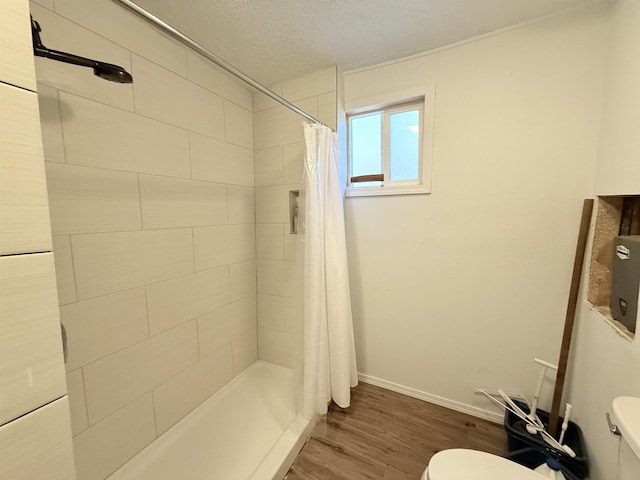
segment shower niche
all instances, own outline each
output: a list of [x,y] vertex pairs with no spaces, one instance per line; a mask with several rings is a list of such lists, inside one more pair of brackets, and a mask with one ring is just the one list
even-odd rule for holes
[[289,190],[289,214],[290,234],[297,234],[298,232],[299,222],[300,190]]

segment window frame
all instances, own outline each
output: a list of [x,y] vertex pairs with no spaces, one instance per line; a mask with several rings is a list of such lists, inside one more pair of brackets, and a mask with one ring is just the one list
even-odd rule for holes
[[[349,197],[412,194],[426,194],[431,193],[431,177],[433,134],[433,125],[435,90],[435,85],[429,85],[422,88],[350,102],[346,104],[347,126],[347,182],[345,194]],[[361,115],[369,114],[383,112],[382,141],[382,169],[386,179],[379,185],[362,187],[352,186],[350,181],[352,169],[350,118]],[[391,114],[420,108],[421,138],[419,147],[418,180],[389,180],[390,163],[388,159],[389,143],[389,123],[388,119]]]

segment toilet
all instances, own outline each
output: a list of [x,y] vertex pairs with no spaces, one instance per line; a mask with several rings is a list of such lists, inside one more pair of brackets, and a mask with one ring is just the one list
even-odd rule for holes
[[427,468],[423,474],[421,480],[467,480],[481,479],[504,480],[542,480],[543,476],[521,465],[496,455],[469,449],[450,449],[438,452],[431,459]]
[[[423,474],[420,480],[467,480],[482,479],[503,480],[542,480],[543,476],[525,467],[504,458],[488,453],[467,449],[451,449],[438,452],[431,459],[427,468]],[[611,425],[612,433],[620,438],[619,443],[618,460],[616,480],[640,480],[640,398],[630,397],[618,397],[613,402],[612,408],[615,421],[617,425]]]
[[613,414],[617,429],[614,427],[611,432],[619,437],[617,471],[616,480],[635,480],[640,479],[640,398],[624,396],[615,398],[612,405]]

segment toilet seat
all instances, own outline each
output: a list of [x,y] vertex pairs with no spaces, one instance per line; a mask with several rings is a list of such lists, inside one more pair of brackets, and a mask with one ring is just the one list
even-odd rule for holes
[[438,452],[431,459],[427,468],[420,480],[539,480],[543,477],[535,472],[516,463],[496,455],[469,449],[451,449]]

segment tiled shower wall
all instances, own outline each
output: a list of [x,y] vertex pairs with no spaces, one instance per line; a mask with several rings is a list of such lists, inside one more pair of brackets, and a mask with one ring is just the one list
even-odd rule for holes
[[67,376],[78,478],[84,480],[103,479],[241,371],[257,359],[255,229],[252,106],[252,94],[192,52],[170,40],[110,0],[36,0],[31,12],[40,25],[45,46],[121,65],[134,75],[134,85],[112,84],[94,76],[91,70],[42,59],[36,61],[61,316],[69,337]]
[[[255,173],[257,275],[258,281],[258,338],[259,358],[285,366],[290,366],[293,347],[294,303],[297,288],[296,257],[297,236],[290,234],[289,217],[289,190],[299,190],[303,171],[304,141],[301,117],[274,102],[263,94],[254,94],[253,106]],[[273,90],[306,112],[335,129],[337,113],[337,69],[332,67],[274,86]]]

